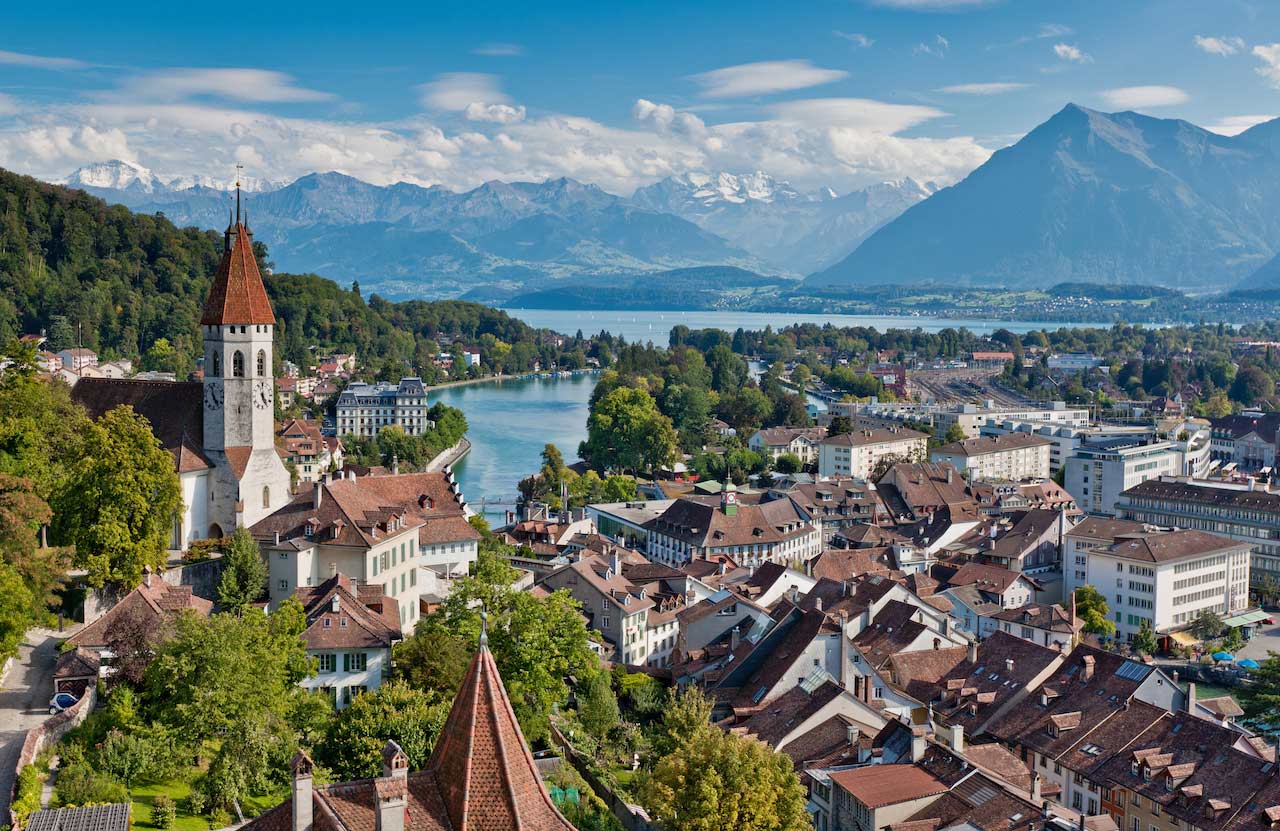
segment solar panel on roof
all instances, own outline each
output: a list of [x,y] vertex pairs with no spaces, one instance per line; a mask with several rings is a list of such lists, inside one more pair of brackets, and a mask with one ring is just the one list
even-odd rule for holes
[[1130,680],[1142,680],[1151,672],[1151,668],[1137,662],[1125,660],[1115,673],[1116,676]]

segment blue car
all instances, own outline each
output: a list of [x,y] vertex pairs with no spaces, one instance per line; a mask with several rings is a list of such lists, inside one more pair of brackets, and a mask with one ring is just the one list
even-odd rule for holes
[[61,692],[54,695],[50,702],[49,709],[50,714],[55,714],[64,710],[72,706],[78,701],[78,697],[66,692]]

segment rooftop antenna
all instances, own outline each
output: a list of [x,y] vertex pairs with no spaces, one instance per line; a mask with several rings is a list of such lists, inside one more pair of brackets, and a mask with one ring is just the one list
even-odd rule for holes
[[238,225],[241,217],[241,199],[240,188],[241,190],[240,174],[243,169],[243,165],[239,164],[236,164],[236,179],[235,183],[236,195],[236,219]]

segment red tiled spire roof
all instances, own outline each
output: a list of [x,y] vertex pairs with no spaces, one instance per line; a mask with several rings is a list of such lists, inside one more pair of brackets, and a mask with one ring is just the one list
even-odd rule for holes
[[482,639],[459,691],[429,763],[454,831],[498,831],[515,828],[524,831],[574,831],[574,827],[560,814],[543,787],[531,753],[525,741],[492,656]]
[[236,222],[234,228],[227,231],[228,242],[202,313],[201,325],[248,324],[275,324],[275,317],[253,252],[251,235],[243,223]]

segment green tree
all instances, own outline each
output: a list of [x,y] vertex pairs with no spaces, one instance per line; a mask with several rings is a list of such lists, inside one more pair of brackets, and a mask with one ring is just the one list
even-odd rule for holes
[[29,626],[33,625],[33,611],[37,605],[31,591],[13,566],[6,563],[0,563],[0,657],[7,658],[15,654]]
[[219,602],[225,610],[238,614],[261,597],[266,591],[268,579],[267,565],[256,541],[246,528],[240,526],[234,532],[224,554],[224,568],[218,591]]
[[803,463],[799,457],[792,453],[785,453],[776,458],[774,465],[774,469],[778,472],[784,474],[791,474],[799,472],[803,466]]
[[341,782],[380,775],[382,768],[382,752],[387,740],[394,740],[401,746],[414,770],[424,767],[448,714],[450,702],[395,679],[384,683],[375,691],[358,696],[338,714],[318,749],[319,759]]
[[1149,620],[1143,619],[1138,631],[1133,638],[1132,645],[1135,651],[1143,655],[1154,655],[1158,649],[1158,642]]
[[584,727],[596,738],[602,738],[619,722],[620,714],[618,703],[613,691],[609,676],[601,671],[588,678],[584,690],[580,693],[578,716]]
[[1240,402],[1246,406],[1252,406],[1262,401],[1274,397],[1276,388],[1274,379],[1262,368],[1253,365],[1242,367],[1237,374],[1231,386],[1230,393],[1232,399]]
[[441,700],[451,700],[458,690],[469,664],[470,654],[466,642],[437,626],[421,627],[410,637],[393,647],[393,654],[396,677],[402,680],[411,687],[427,693]]
[[942,439],[942,444],[949,444],[962,441],[966,438],[965,432],[962,426],[958,422],[951,424]]
[[187,612],[177,620],[173,637],[161,644],[142,678],[150,716],[174,729],[189,746],[198,747],[206,740],[248,724],[267,713],[284,714],[293,696],[309,694],[296,686],[301,674],[312,669],[297,625],[301,607],[295,600],[271,616],[252,608],[242,615],[216,614],[206,618]]
[[45,606],[56,605],[61,601],[55,591],[63,584],[70,561],[70,552],[63,548],[45,546],[41,540],[41,530],[52,520],[52,512],[46,501],[39,496],[32,480],[0,473],[0,560],[16,569],[35,599],[35,607],[31,611],[33,617],[38,616]]
[[670,419],[659,411],[653,397],[646,390],[628,387],[619,387],[608,393],[593,406],[588,418],[588,436],[579,449],[580,455],[598,469],[649,470],[668,464],[676,458],[677,436]]
[[1192,622],[1189,628],[1193,635],[1198,639],[1204,641],[1214,640],[1220,636],[1226,627],[1221,616],[1212,610],[1206,609],[1199,614]]
[[659,758],[673,753],[691,737],[709,726],[714,704],[712,699],[697,688],[690,687],[680,693],[673,689],[669,691],[660,727],[655,736],[653,743],[653,751]]
[[640,800],[652,816],[666,826],[691,831],[718,831],[729,828],[751,831],[801,831],[812,827],[807,813],[805,791],[788,757],[774,751],[758,739],[724,731],[707,723],[696,727],[668,753],[661,757],[641,787]]
[[1267,659],[1261,662],[1260,668],[1249,673],[1252,683],[1239,688],[1236,694],[1250,727],[1274,738],[1280,737],[1280,654],[1269,650]]
[[1115,623],[1109,618],[1110,611],[1104,596],[1097,589],[1090,585],[1085,585],[1075,590],[1076,615],[1083,621],[1083,631],[1091,633],[1099,637],[1111,637],[1115,632]]
[[82,456],[73,464],[52,503],[54,537],[59,544],[75,546],[74,564],[87,570],[87,582],[94,587],[110,584],[131,588],[140,582],[145,565],[159,571],[164,565],[175,514],[181,506],[181,494],[172,456],[160,446],[147,421],[127,407],[118,407],[86,426]]
[[852,419],[846,416],[838,415],[833,417],[828,429],[828,436],[834,436],[843,435],[852,432],[854,428]]

